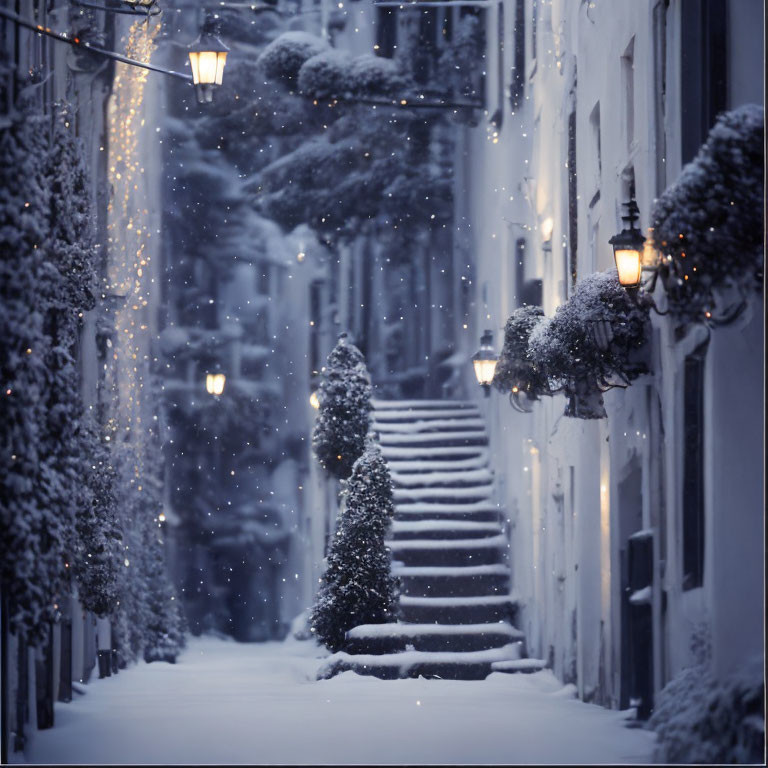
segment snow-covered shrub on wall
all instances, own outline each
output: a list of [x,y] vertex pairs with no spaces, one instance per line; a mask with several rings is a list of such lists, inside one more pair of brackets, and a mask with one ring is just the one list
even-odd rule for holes
[[370,404],[371,388],[362,353],[347,338],[347,334],[343,333],[328,357],[318,391],[320,406],[313,432],[312,445],[314,453],[321,467],[336,478],[343,479],[349,476],[355,463],[365,449],[365,442],[370,423]]
[[714,679],[707,663],[695,665],[685,670],[667,684],[659,696],[655,711],[649,721],[649,727],[656,731],[657,741],[654,760],[661,763],[714,764],[761,764],[764,759],[764,695],[763,664],[761,659],[756,659],[723,681]]
[[553,317],[542,320],[530,334],[529,356],[535,366],[545,371],[552,390],[565,392],[568,397],[566,415],[581,418],[602,418],[606,416],[602,393],[611,387],[628,385],[634,378],[648,371],[641,351],[648,340],[648,303],[642,296],[633,297],[619,284],[616,269],[591,274],[579,282],[569,300],[558,307]]
[[651,218],[655,244],[663,256],[664,282],[670,310],[681,323],[737,316],[745,298],[761,289],[763,269],[764,163],[764,114],[762,106],[750,104],[720,115],[694,160],[685,166],[678,180],[664,192],[654,207]]
[[289,31],[282,34],[266,46],[258,58],[258,62],[269,79],[278,80],[290,85],[295,83],[302,65],[310,58],[328,49],[328,43],[320,37],[303,31]]
[[348,74],[352,61],[352,57],[345,53],[334,49],[328,49],[306,60],[299,70],[297,81],[299,88],[303,94],[314,98],[343,97],[349,90]]
[[540,396],[550,394],[546,373],[532,361],[529,351],[529,342],[531,333],[544,317],[543,310],[537,306],[524,306],[514,311],[506,322],[504,342],[495,371],[493,385],[500,391],[509,395],[511,403],[519,409],[524,409],[525,401],[538,400]]
[[358,625],[394,621],[397,607],[397,583],[390,573],[390,556],[385,544],[385,536],[394,513],[393,492],[389,470],[376,443],[369,438],[362,455],[355,463],[350,477],[344,484],[342,502],[335,535],[332,539],[326,569],[310,619],[310,631],[333,652],[344,647],[346,631]]

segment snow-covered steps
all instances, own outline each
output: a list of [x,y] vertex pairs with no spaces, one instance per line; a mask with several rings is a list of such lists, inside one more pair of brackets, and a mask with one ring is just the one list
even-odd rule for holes
[[463,519],[475,521],[499,521],[501,509],[492,502],[483,501],[481,502],[453,503],[438,502],[434,503],[427,503],[423,502],[411,503],[400,502],[396,504],[396,520],[436,520]]
[[381,412],[423,410],[472,410],[477,411],[477,404],[464,401],[436,400],[388,400],[372,399],[371,403],[376,417]]
[[426,446],[406,447],[381,444],[382,455],[388,462],[392,460],[396,461],[441,460],[470,460],[482,457],[484,462],[487,462],[487,449],[482,446],[469,445],[463,446]]
[[519,643],[512,643],[501,647],[479,651],[459,652],[432,652],[411,650],[397,653],[383,654],[352,654],[345,652],[339,652],[330,656],[318,674],[318,678],[327,678],[344,671],[350,670],[363,674],[373,675],[385,679],[392,679],[423,676],[429,678],[470,680],[475,679],[484,679],[492,670],[492,662],[514,660],[519,657],[520,651]]
[[390,433],[410,434],[429,433],[449,429],[453,431],[480,431],[484,429],[484,422],[478,418],[472,418],[450,419],[424,419],[413,422],[402,422],[374,421],[374,428],[380,435]]
[[446,539],[398,539],[387,542],[394,558],[406,565],[458,566],[467,564],[476,565],[498,563],[500,559],[500,552],[508,547],[507,537],[498,533],[493,536],[465,539],[450,538]]
[[388,459],[388,463],[391,473],[400,477],[406,477],[412,474],[422,475],[426,473],[451,473],[466,470],[472,470],[479,469],[487,471],[488,459],[488,454],[486,450],[476,449],[475,455],[468,458],[450,458],[452,457],[422,460],[424,459],[407,458],[403,459],[393,458]]
[[506,620],[514,622],[517,611],[517,604],[513,597],[503,594],[477,596],[426,597],[402,595],[399,600],[402,620],[406,622],[423,623],[464,624],[495,622]]
[[357,626],[348,632],[346,651],[354,654],[389,653],[411,649],[419,651],[470,651],[485,650],[523,641],[524,634],[508,622],[500,622],[469,624],[424,624],[394,623]]
[[392,481],[400,488],[441,486],[446,487],[457,487],[483,485],[493,483],[493,474],[488,468],[480,468],[464,470],[453,468],[444,469],[440,471],[432,471],[401,473],[391,470]]
[[464,487],[447,488],[435,486],[399,488],[394,488],[394,502],[415,502],[420,501],[428,503],[433,502],[443,503],[489,501],[493,494],[493,485],[477,485]]
[[455,430],[448,432],[444,431],[436,432],[410,433],[381,433],[378,438],[382,447],[403,446],[423,447],[431,445],[450,446],[486,446],[488,439],[485,431],[476,430],[460,431]]
[[493,672],[514,673],[534,673],[546,668],[546,663],[543,659],[529,658],[520,658],[515,660],[504,660],[492,662],[491,667]]
[[392,557],[392,572],[400,582],[400,621],[387,624],[357,626],[348,632],[343,652],[330,656],[322,674],[329,676],[344,669],[389,678],[421,675],[457,679],[482,679],[492,672],[492,664],[522,661],[526,654],[524,634],[514,626],[517,605],[510,594],[509,543],[503,525],[504,515],[494,497],[494,477],[490,468],[487,432],[480,411],[474,403],[435,401],[374,401],[373,424],[391,473],[394,490],[395,514],[387,543]]
[[499,526],[497,522],[480,522],[460,520],[401,520],[393,521],[390,531],[394,541],[402,541],[414,539],[439,539],[444,541],[451,539],[470,539],[492,537],[498,534]]
[[510,574],[507,564],[489,564],[474,566],[417,566],[393,567],[392,571],[400,580],[402,593],[409,596],[435,597],[452,596],[483,596],[508,593],[510,585]]

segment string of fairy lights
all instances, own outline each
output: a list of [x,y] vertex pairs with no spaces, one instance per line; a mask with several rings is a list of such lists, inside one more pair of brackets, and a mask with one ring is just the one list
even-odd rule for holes
[[[143,396],[150,372],[150,334],[149,311],[151,240],[146,192],[146,180],[140,136],[145,122],[142,107],[149,70],[117,62],[108,115],[108,156],[107,173],[109,193],[107,212],[107,292],[118,299],[114,309],[115,343],[111,350],[113,358],[111,431],[118,439],[131,441],[135,450],[134,481],[141,492],[144,460],[140,436],[149,417]],[[137,20],[131,26],[124,39],[126,56],[149,64],[161,24]]]

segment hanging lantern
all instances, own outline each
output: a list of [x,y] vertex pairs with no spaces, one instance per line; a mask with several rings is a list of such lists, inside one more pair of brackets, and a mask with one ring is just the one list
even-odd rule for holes
[[313,391],[310,396],[309,401],[312,408],[316,410],[320,409],[320,403],[317,391]]
[[223,72],[229,50],[214,33],[213,22],[206,22],[199,38],[190,46],[189,55],[193,80],[199,103],[207,103],[213,101],[213,91],[222,84]]
[[634,224],[638,218],[639,210],[633,197],[629,202],[624,204],[627,208],[627,214],[621,219],[629,224],[629,228],[624,228],[620,233],[612,237],[609,242],[613,247],[615,260],[620,284],[626,288],[637,288],[641,283],[643,253],[645,248],[645,239],[640,231]]
[[226,379],[225,373],[208,373],[206,376],[206,389],[208,393],[216,396],[220,396],[224,390]]
[[478,382],[484,389],[485,395],[489,397],[491,383],[493,380],[498,359],[493,347],[493,332],[487,329],[482,336],[479,349],[472,358],[473,362],[474,370]]

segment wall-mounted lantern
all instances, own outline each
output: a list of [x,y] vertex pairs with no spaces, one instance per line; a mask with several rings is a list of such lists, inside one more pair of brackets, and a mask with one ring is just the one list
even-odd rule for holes
[[472,357],[474,370],[478,382],[484,389],[485,396],[490,396],[490,388],[494,377],[496,366],[498,361],[498,357],[493,348],[493,332],[490,330],[486,330],[481,338],[480,347]]
[[627,209],[627,214],[621,218],[630,225],[614,236],[608,241],[612,245],[620,284],[624,287],[630,289],[639,288],[641,281],[643,262],[643,256],[646,246],[646,241],[639,229],[635,227],[635,223],[639,217],[639,210],[635,200],[632,198],[624,205]]

